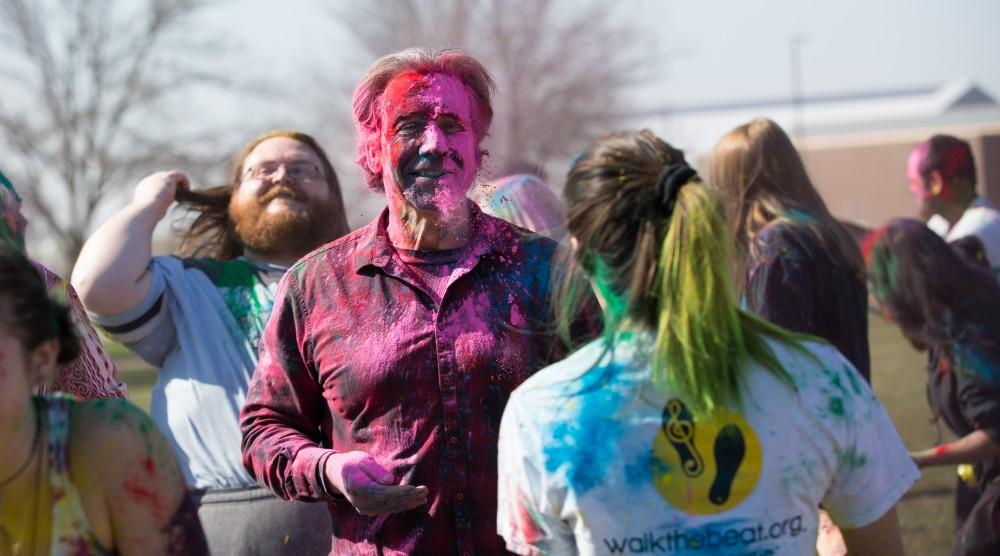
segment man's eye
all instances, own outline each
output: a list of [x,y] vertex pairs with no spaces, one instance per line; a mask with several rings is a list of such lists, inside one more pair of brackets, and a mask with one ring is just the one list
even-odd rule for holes
[[396,132],[401,135],[410,135],[419,133],[422,129],[422,125],[418,122],[405,122],[396,127]]
[[438,124],[440,128],[443,132],[451,134],[454,133],[458,133],[464,131],[464,127],[458,122],[452,121],[443,121]]
[[275,174],[277,170],[279,165],[273,164],[262,164],[250,168],[250,175],[256,178],[265,178],[271,176]]

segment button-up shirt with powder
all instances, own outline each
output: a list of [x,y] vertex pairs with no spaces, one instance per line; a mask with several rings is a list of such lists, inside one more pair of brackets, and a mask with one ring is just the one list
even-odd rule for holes
[[[250,472],[284,499],[327,500],[334,527],[332,554],[489,554],[506,553],[496,530],[497,442],[501,416],[510,392],[535,371],[566,354],[550,325],[550,266],[557,244],[472,209],[470,241],[455,264],[440,301],[391,246],[386,234],[387,212],[370,224],[310,254],[290,269],[280,284],[242,416],[244,462]],[[429,487],[428,505],[380,518],[361,516],[344,498],[326,495],[318,469],[332,452],[365,451],[404,483]]]

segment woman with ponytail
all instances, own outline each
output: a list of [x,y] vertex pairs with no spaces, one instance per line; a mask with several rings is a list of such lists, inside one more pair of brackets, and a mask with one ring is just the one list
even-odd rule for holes
[[58,366],[71,362],[81,351],[68,310],[48,298],[43,280],[27,257],[7,245],[0,247],[0,457],[0,554],[28,555],[99,554],[207,554],[207,549],[196,511],[170,447],[147,415],[124,400],[77,401],[61,393],[31,397],[33,387],[47,382]]
[[[564,190],[574,262],[597,293],[604,313],[604,336],[530,378],[511,395],[500,427],[498,528],[509,549],[521,554],[638,552],[792,554],[812,553],[817,540],[817,506],[822,503],[843,528],[852,554],[900,554],[902,550],[893,506],[919,475],[882,406],[851,364],[835,348],[784,330],[739,309],[729,267],[731,242],[718,195],[685,163],[683,154],[647,131],[609,135],[596,141],[573,163]],[[562,289],[560,322],[572,322],[577,296],[588,290],[569,274]]]

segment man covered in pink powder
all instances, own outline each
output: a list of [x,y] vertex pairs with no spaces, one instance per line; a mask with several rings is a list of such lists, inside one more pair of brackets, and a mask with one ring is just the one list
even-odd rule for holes
[[359,134],[358,155],[369,187],[386,195],[387,209],[367,226],[312,253],[290,268],[280,284],[242,416],[244,465],[258,480],[286,499],[327,500],[334,528],[331,554],[504,554],[503,540],[496,534],[497,436],[502,413],[510,392],[533,372],[565,354],[550,320],[550,264],[557,247],[553,241],[485,215],[465,197],[485,156],[481,144],[491,123],[493,82],[479,62],[463,51],[411,49],[381,58],[370,67],[354,94],[354,117]]
[[911,192],[917,200],[922,216],[929,219],[926,225],[949,242],[968,236],[976,236],[983,244],[990,267],[996,273],[1000,268],[1000,212],[986,199],[977,195],[976,186],[976,168],[969,144],[953,136],[938,134],[916,145],[909,155],[907,171]]

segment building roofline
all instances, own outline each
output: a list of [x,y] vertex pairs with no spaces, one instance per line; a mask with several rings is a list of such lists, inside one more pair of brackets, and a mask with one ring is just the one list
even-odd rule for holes
[[[954,103],[964,98],[973,98],[984,104],[997,104],[995,99],[969,80],[955,80],[933,85],[860,92],[807,95],[800,100],[802,105],[843,102],[888,100],[896,98],[917,97],[933,97],[939,95],[948,95]],[[792,106],[794,102],[787,97],[762,100],[735,102],[724,102],[675,106],[637,111],[626,115],[630,117],[643,117],[710,112],[733,111]]]

